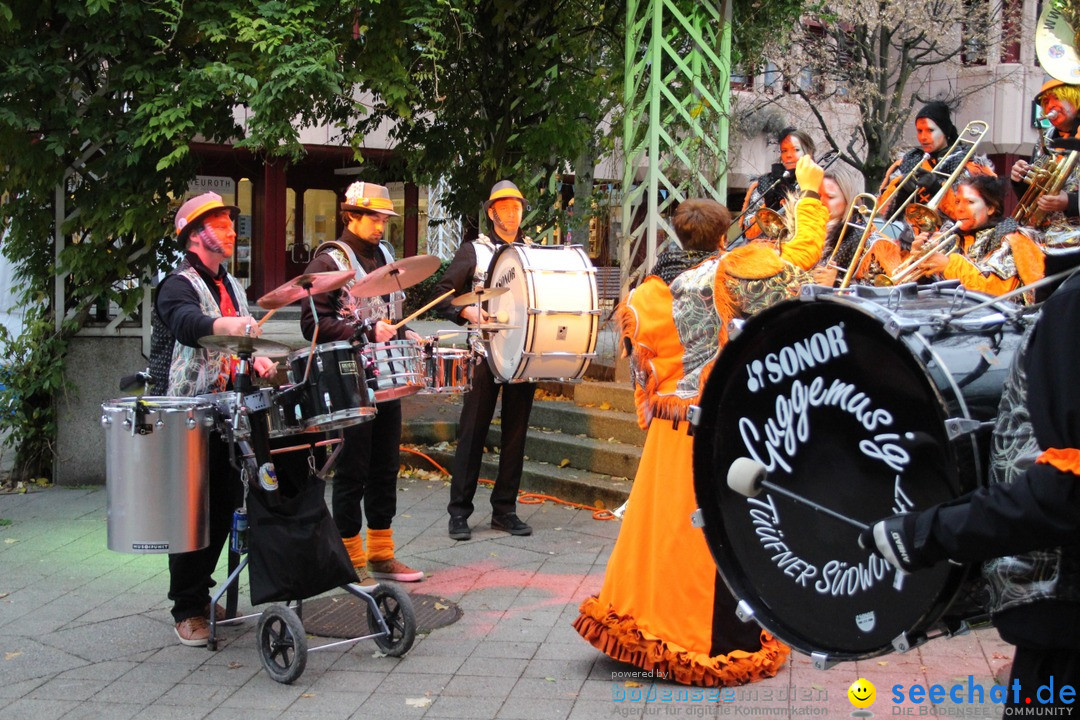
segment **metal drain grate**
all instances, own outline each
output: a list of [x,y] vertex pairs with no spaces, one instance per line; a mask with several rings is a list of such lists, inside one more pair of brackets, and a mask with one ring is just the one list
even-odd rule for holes
[[[367,614],[368,608],[366,602],[348,593],[336,595],[305,601],[303,605],[303,624],[306,632],[317,636],[349,639],[368,634]],[[461,618],[464,613],[456,603],[437,596],[415,593],[410,595],[415,612],[418,633],[425,633],[437,628],[448,626]]]

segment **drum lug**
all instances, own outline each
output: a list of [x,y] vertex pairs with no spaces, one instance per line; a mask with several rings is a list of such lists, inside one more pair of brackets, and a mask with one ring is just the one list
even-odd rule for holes
[[754,619],[754,611],[750,605],[744,600],[740,600],[736,608],[735,614],[740,621],[746,623]]
[[837,661],[831,660],[827,654],[819,652],[813,652],[810,656],[814,669],[819,670],[827,670],[838,663]]
[[745,324],[745,320],[741,319],[733,319],[728,324],[728,341],[731,341],[740,335]]
[[891,643],[897,653],[904,653],[911,649],[912,645],[906,633],[903,633],[896,637]]
[[692,527],[700,529],[705,527],[705,522],[702,511],[699,508],[690,514],[690,523]]
[[694,405],[690,405],[687,409],[686,414],[686,418],[693,429],[699,426],[702,416],[702,410],[700,406]]
[[984,428],[991,429],[994,423],[988,422],[982,422],[969,418],[950,418],[945,421],[945,426],[949,440],[954,440],[961,436],[975,433]]
[[103,427],[109,427],[112,422],[111,418],[108,415],[104,414],[100,417],[100,422]]

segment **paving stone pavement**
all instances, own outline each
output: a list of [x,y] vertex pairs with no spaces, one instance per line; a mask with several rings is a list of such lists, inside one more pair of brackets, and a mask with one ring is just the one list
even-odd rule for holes
[[[400,557],[430,574],[426,582],[404,588],[444,596],[464,608],[461,621],[421,637],[404,658],[379,657],[373,641],[309,653],[305,673],[292,685],[277,684],[262,670],[255,645],[255,618],[238,627],[223,627],[218,651],[179,646],[168,613],[166,557],[159,555],[123,555],[106,549],[106,495],[103,488],[54,488],[21,495],[0,495],[0,718],[163,718],[312,718],[440,718],[573,719],[621,717],[852,716],[846,688],[860,675],[879,689],[875,715],[933,715],[998,716],[1001,706],[892,704],[889,687],[973,682],[988,687],[1013,654],[992,629],[930,643],[908,653],[813,670],[808,658],[796,655],[777,677],[746,687],[709,693],[647,678],[626,679],[634,668],[609,660],[583,641],[570,626],[581,600],[598,589],[620,524],[593,520],[589,512],[549,504],[520,506],[521,514],[535,529],[534,536],[521,538],[488,529],[489,515],[476,513],[472,541],[455,542],[446,537],[446,484],[437,480],[402,478],[395,529]],[[248,609],[246,578],[241,583],[240,609]],[[487,490],[479,490],[476,506],[486,508]]]

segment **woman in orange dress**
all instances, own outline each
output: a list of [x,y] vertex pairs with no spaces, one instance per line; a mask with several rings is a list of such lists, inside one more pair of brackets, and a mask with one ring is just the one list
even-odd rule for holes
[[[779,251],[771,242],[754,242],[724,254],[722,242],[732,218],[726,208],[711,200],[689,200],[680,205],[672,221],[683,248],[690,252],[720,248],[703,261],[688,257],[681,268],[675,257],[657,263],[663,275],[651,275],[620,305],[618,316],[623,335],[630,345],[639,423],[649,431],[620,532],[610,559],[600,594],[584,600],[574,626],[588,642],[612,657],[681,684],[708,686],[739,685],[775,675],[787,659],[789,649],[755,624],[741,623],[734,614],[736,603],[718,573],[701,530],[690,526],[689,516],[698,506],[693,492],[692,440],[684,423],[688,407],[698,401],[708,373],[727,338],[727,323],[797,294],[820,257],[828,212],[813,189],[795,204],[799,232]],[[799,162],[801,187],[819,188],[823,171],[808,156]]]

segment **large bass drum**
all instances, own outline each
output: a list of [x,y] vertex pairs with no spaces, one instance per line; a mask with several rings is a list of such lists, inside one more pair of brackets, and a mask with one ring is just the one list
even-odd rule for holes
[[572,381],[581,379],[595,354],[600,314],[594,266],[580,245],[541,246],[515,243],[500,247],[493,257],[488,278],[488,287],[509,287],[510,291],[488,301],[487,311],[492,317],[505,318],[510,328],[492,332],[486,344],[488,362],[497,380],[504,382],[530,382],[540,380]]
[[985,479],[991,429],[1008,369],[1026,326],[1015,305],[967,292],[954,282],[918,287],[913,284],[887,289],[857,288],[854,295],[841,295],[820,287],[806,287],[800,299],[781,303],[751,318],[722,351],[704,389],[694,443],[694,483],[707,541],[723,577],[739,603],[739,616],[754,620],[820,666],[908,649],[925,641],[931,631],[960,629],[974,611],[956,619],[950,616],[975,590],[973,568],[943,563],[927,571],[901,577],[879,555],[858,547],[858,528],[768,488],[747,499],[727,486],[727,470],[738,457],[750,457],[767,467],[769,480],[783,489],[864,524],[895,514],[947,501],[979,486]]

